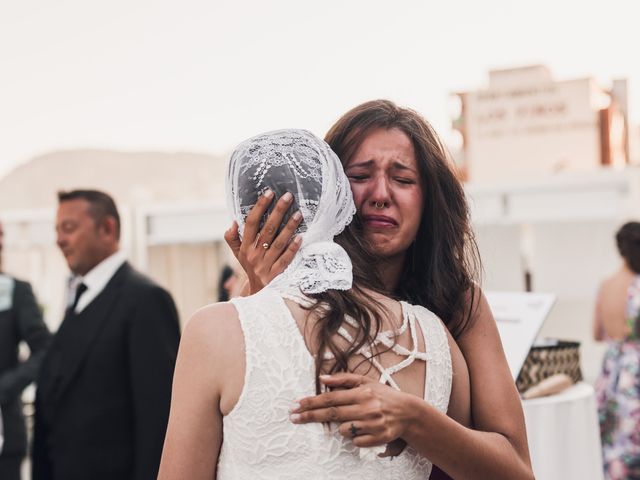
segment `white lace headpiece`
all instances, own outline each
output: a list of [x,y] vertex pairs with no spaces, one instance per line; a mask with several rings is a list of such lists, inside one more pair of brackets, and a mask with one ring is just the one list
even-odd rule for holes
[[303,220],[298,229],[302,244],[293,261],[286,270],[269,284],[280,289],[301,291],[307,294],[319,293],[331,289],[346,290],[352,287],[352,266],[350,258],[343,248],[332,241],[351,221],[356,211],[347,177],[337,156],[324,141],[305,130],[289,129],[270,132],[256,136],[240,144],[232,154],[227,175],[227,200],[228,206],[239,226],[240,236],[244,231],[245,218],[261,194],[270,189],[276,193],[276,200],[288,190],[294,195],[294,203],[303,215]]

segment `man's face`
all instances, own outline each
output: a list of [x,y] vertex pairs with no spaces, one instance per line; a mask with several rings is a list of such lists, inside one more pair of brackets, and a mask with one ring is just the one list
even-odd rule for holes
[[89,211],[90,207],[89,202],[83,199],[76,199],[60,202],[57,212],[56,223],[57,244],[65,258],[70,270],[77,275],[85,275],[99,263],[112,253],[113,245],[113,239],[102,225],[97,225],[95,220],[91,216]]

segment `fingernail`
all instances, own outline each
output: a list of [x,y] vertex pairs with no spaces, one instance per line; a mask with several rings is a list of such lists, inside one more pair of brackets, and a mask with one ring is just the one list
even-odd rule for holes
[[294,220],[298,221],[299,220],[302,218],[302,215],[300,211],[296,211],[292,216]]
[[291,422],[296,423],[300,420],[300,415],[294,413],[289,416]]
[[323,374],[321,375],[319,375],[319,379],[324,381],[325,380],[329,380],[331,377],[331,375]]
[[286,192],[283,196],[284,201],[289,202],[293,199],[293,195],[290,192]]
[[274,196],[274,192],[272,190],[268,189],[263,193],[264,197],[268,198],[272,198]]
[[299,245],[302,241],[302,237],[300,235],[296,235],[296,236],[293,241],[295,243],[293,244]]
[[297,403],[292,404],[292,405],[289,410],[290,413],[292,413],[300,409],[300,404],[296,402]]

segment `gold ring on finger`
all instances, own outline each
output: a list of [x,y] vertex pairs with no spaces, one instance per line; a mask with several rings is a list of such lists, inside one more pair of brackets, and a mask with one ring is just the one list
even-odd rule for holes
[[269,243],[266,242],[262,244],[263,249],[267,250],[267,248],[268,250],[270,246]]

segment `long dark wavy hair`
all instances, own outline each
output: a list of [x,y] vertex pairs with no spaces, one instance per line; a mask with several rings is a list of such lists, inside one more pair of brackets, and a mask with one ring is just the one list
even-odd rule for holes
[[[348,252],[352,263],[353,281],[352,289],[346,291],[330,290],[317,294],[310,295],[316,302],[307,309],[317,316],[313,336],[317,343],[317,352],[315,357],[316,375],[316,393],[320,393],[321,389],[319,378],[320,373],[332,373],[349,371],[349,359],[358,353],[359,349],[365,345],[370,346],[382,327],[383,316],[387,315],[387,311],[374,295],[374,292],[383,293],[384,287],[378,273],[370,268],[379,260],[363,241],[362,225],[358,217],[354,216],[352,223],[334,240]],[[339,328],[345,323],[345,316],[350,316],[355,322],[355,332],[353,332],[353,341],[349,342],[346,348],[340,346],[336,340]],[[387,349],[381,349],[372,353],[374,357],[382,354]],[[334,355],[332,360],[325,360],[325,352]],[[370,360],[365,358],[352,369]]]
[[[400,107],[388,100],[374,100],[362,104],[345,113],[328,131],[325,140],[342,161],[343,165],[347,165],[369,133],[377,129],[400,129],[412,141],[420,174],[424,195],[424,205],[422,218],[416,238],[406,253],[404,267],[399,282],[392,294],[397,298],[426,307],[441,318],[455,339],[461,336],[469,326],[478,302],[481,267],[480,257],[470,221],[469,211],[462,185],[454,171],[445,149],[431,125],[418,113],[410,109]],[[354,250],[348,249],[349,255],[355,255]]]

